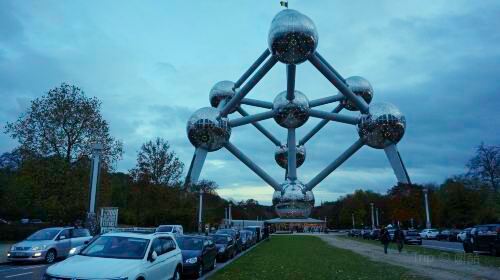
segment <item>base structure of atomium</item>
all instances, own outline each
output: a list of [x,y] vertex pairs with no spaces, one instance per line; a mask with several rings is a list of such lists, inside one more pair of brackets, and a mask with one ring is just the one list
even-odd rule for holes
[[[398,181],[409,185],[410,180],[396,146],[403,136],[406,128],[405,116],[393,105],[388,103],[371,103],[373,96],[373,88],[365,78],[355,76],[344,79],[316,50],[318,43],[318,34],[315,25],[310,18],[295,10],[285,9],[278,13],[272,21],[268,39],[268,47],[262,54],[236,82],[222,81],[215,84],[209,94],[211,107],[205,107],[198,110],[188,119],[187,128],[188,138],[196,149],[188,172],[186,183],[196,183],[208,152],[212,152],[225,148],[254,172],[275,190],[272,199],[276,213],[282,218],[305,218],[309,216],[314,203],[313,188],[322,181],[361,148],[365,145],[377,149],[384,149]],[[306,160],[306,143],[330,121],[356,126],[359,135],[359,139],[308,182],[304,183],[297,179],[297,168]],[[276,146],[275,159],[278,165],[286,169],[286,180],[280,184],[230,142],[232,128],[251,124]],[[308,60],[340,93],[314,100],[309,100],[304,93],[295,89],[296,66]],[[262,78],[275,66],[279,62],[286,64],[287,85],[285,91],[278,93],[273,102],[264,101],[246,98],[247,95]],[[272,117],[279,126],[288,130],[286,143],[282,143],[258,122]],[[306,123],[311,118],[322,119],[311,131],[297,142],[296,129]],[[260,107],[267,111],[250,115],[244,110],[242,105]],[[322,111],[314,108],[329,103],[339,103],[331,112]],[[357,117],[340,113],[343,109],[361,112]],[[228,115],[239,112],[241,117],[229,119]]]

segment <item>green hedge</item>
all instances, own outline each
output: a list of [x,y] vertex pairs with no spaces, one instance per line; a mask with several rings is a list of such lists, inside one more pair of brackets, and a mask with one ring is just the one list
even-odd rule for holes
[[24,239],[36,231],[45,228],[49,226],[46,224],[0,224],[0,241],[19,241]]

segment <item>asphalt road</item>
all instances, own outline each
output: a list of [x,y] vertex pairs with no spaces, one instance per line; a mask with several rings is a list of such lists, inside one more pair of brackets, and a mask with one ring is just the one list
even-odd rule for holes
[[443,250],[446,251],[459,252],[463,252],[463,246],[461,242],[449,242],[445,241],[429,240],[423,240],[422,245],[424,247],[435,249]]
[[12,264],[8,264],[0,265],[0,280],[31,280],[35,279],[36,280],[41,279],[46,270],[49,265],[43,264]]

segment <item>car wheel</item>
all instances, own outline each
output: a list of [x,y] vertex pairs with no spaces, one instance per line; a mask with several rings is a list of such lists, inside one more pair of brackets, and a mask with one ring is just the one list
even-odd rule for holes
[[180,270],[178,266],[174,272],[174,274],[172,278],[174,280],[180,280]]
[[203,265],[201,262],[198,269],[197,278],[201,278],[203,275],[204,270],[203,269]]
[[56,259],[57,255],[55,250],[54,249],[50,249],[46,254],[45,258],[45,262],[48,264],[52,264]]

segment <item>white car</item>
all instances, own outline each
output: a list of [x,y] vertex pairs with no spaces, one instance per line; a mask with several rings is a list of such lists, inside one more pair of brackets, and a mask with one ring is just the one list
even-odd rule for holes
[[179,279],[182,271],[182,253],[171,233],[154,233],[146,234],[126,232],[112,232],[103,235],[95,239],[87,245],[80,248],[78,253],[62,262],[53,265],[48,268],[43,278],[45,280],[76,279],[103,279],[126,280],[154,280]]
[[463,242],[467,236],[468,232],[469,234],[472,228],[467,228],[461,231],[461,232],[457,234],[457,239],[459,242]]
[[422,239],[436,239],[436,238],[439,233],[440,232],[436,229],[424,229],[418,234],[420,235]]
[[165,232],[174,234],[175,236],[179,235],[183,235],[183,229],[182,225],[161,225],[157,227],[156,232]]

